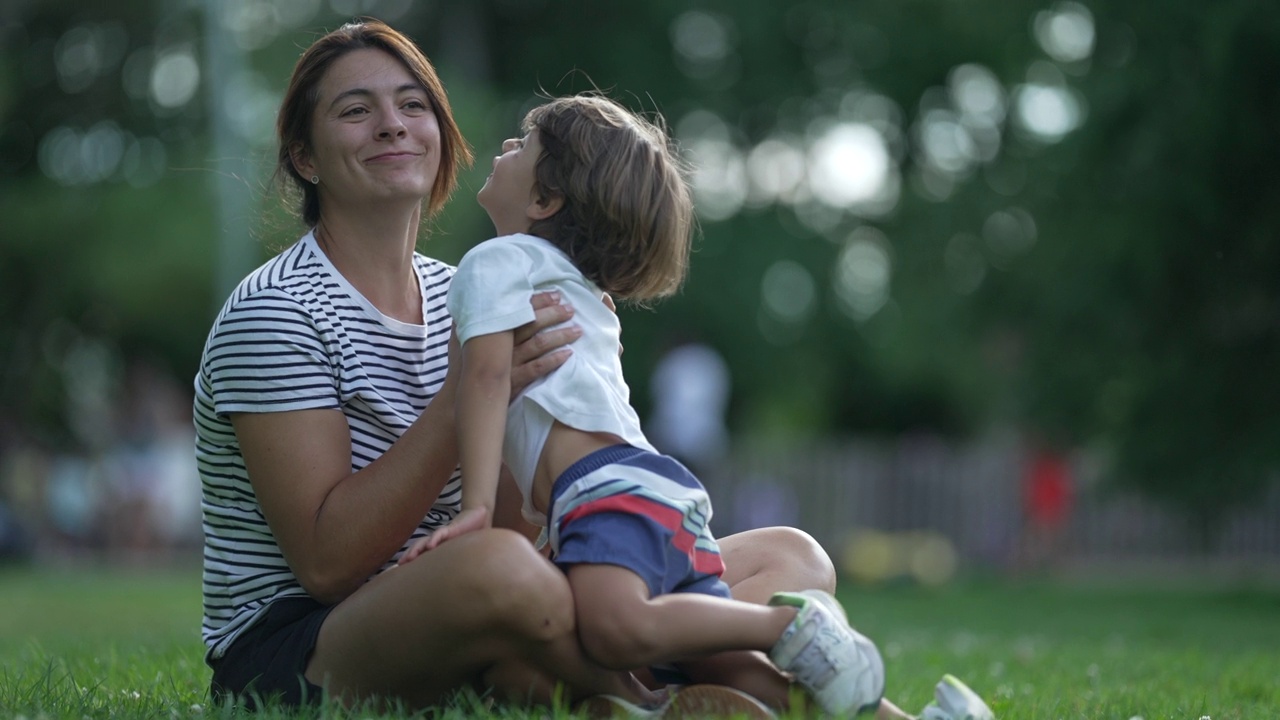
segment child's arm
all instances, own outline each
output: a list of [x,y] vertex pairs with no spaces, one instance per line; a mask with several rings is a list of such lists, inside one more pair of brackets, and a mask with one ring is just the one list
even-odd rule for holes
[[462,480],[462,512],[447,525],[434,532],[408,555],[415,557],[423,550],[433,549],[448,539],[491,526],[502,464],[502,446],[505,434],[506,416],[511,394],[511,375],[514,335],[511,330],[472,337],[462,346],[460,375],[455,409]]
[[459,454],[463,481],[462,510],[484,508],[492,518],[502,464],[502,450],[511,390],[513,331],[505,331],[471,338],[462,348],[462,370],[456,408]]

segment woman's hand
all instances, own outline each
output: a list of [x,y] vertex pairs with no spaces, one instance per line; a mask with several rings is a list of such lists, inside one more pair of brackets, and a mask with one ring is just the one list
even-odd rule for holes
[[456,538],[469,533],[489,527],[489,511],[483,507],[464,510],[454,517],[450,523],[436,530],[429,535],[419,539],[399,558],[397,565],[404,565],[430,550],[434,549],[449,539]]
[[561,303],[561,295],[557,292],[546,292],[533,295],[530,302],[535,311],[535,320],[515,330],[511,377],[512,397],[517,396],[533,382],[545,376],[565,363],[572,352],[568,345],[582,336],[582,329],[575,325],[552,328],[573,318],[574,311],[572,307]]

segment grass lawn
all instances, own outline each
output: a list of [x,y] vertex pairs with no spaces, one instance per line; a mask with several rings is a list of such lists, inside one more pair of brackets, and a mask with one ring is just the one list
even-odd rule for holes
[[[969,581],[938,590],[903,587],[871,590],[845,585],[840,596],[857,626],[880,643],[888,669],[888,696],[909,711],[918,711],[930,698],[933,683],[946,671],[960,676],[988,699],[1000,719],[1175,720],[1280,718],[1280,593],[1273,590],[1093,586]],[[0,719],[197,718],[229,715],[224,708],[209,708],[206,691],[209,674],[201,659],[199,569],[193,565],[183,570],[0,569]],[[370,717],[326,707],[303,717]],[[478,714],[470,704],[440,713],[454,718]],[[543,714],[502,710],[501,717],[542,718]]]

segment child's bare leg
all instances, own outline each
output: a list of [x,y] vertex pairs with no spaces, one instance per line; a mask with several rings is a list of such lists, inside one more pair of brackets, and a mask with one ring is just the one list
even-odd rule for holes
[[769,650],[797,614],[793,608],[762,606],[694,593],[679,593],[650,597],[646,583],[635,573],[619,566],[600,564],[579,564],[570,568],[568,575],[574,598],[580,635],[587,654],[603,666],[624,669],[695,658],[730,650]]
[[575,598],[579,630],[587,656],[606,667],[635,668],[678,660],[694,681],[726,685],[745,692],[776,708],[786,707],[790,682],[762,653],[772,647],[795,616],[795,609],[755,605],[697,593],[664,595],[651,598],[647,584],[631,570],[612,565],[584,564],[571,567],[568,574]]

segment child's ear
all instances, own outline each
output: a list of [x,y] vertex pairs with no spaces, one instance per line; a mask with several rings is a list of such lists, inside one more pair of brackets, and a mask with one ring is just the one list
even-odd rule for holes
[[564,199],[563,195],[556,194],[541,198],[536,197],[531,201],[527,209],[527,216],[534,221],[546,219],[556,214],[564,206]]

